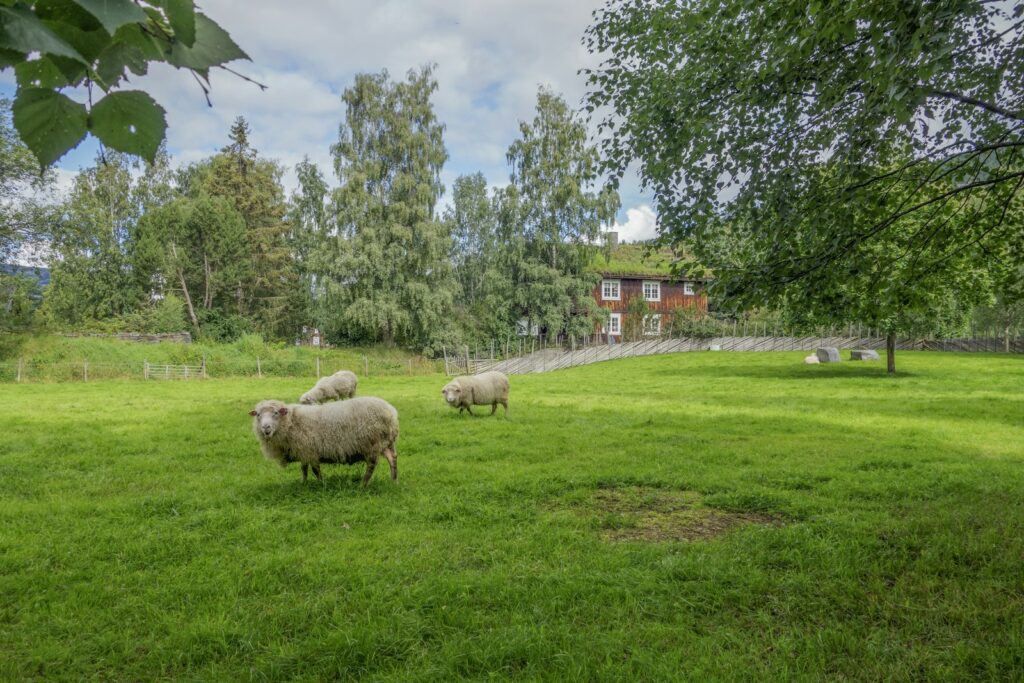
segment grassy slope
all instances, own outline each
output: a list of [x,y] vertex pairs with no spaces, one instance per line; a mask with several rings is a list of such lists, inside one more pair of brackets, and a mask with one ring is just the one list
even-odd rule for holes
[[67,337],[56,335],[13,335],[0,337],[0,382],[13,380],[18,358],[23,360],[23,376],[29,381],[66,381],[82,379],[82,360],[89,360],[91,378],[141,377],[143,361],[159,364],[198,364],[205,358],[213,376],[251,376],[257,373],[256,359],[261,358],[261,371],[265,374],[280,376],[314,375],[318,355],[324,373],[344,368],[358,369],[364,367],[364,357],[373,374],[409,374],[409,360],[415,373],[436,372],[439,364],[412,355],[405,351],[378,346],[367,348],[347,347],[324,349],[264,343],[257,336],[247,336],[234,343],[170,343],[148,344],[96,337]]
[[[301,485],[297,467],[281,470],[260,457],[245,411],[259,398],[295,396],[306,386],[301,380],[214,380],[204,383],[108,383],[0,386],[7,434],[0,444],[0,679],[300,679],[359,677],[398,681],[496,677],[597,680],[852,678],[862,680],[1024,678],[1024,357],[903,353],[899,378],[885,378],[883,364],[804,367],[800,353],[690,354],[635,359],[513,379],[511,419],[459,417],[440,403],[441,376],[370,378],[360,388],[391,400],[401,412],[400,484],[392,487],[381,468],[367,492],[356,488],[363,466],[329,468],[326,484]],[[609,544],[600,530],[619,521],[572,510],[599,486],[639,485],[698,491],[708,506],[782,514],[787,526],[742,528],[714,541]]]

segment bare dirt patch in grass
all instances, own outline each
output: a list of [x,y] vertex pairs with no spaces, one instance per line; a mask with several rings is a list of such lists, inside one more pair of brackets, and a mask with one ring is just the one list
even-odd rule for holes
[[633,486],[597,489],[587,503],[579,508],[579,512],[596,516],[602,536],[608,541],[646,541],[651,542],[712,540],[734,529],[750,524],[779,525],[783,521],[779,517],[757,512],[733,512],[707,507],[702,504],[700,495],[694,492]]

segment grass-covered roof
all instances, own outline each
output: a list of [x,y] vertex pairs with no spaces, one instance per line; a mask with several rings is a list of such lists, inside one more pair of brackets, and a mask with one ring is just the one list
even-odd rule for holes
[[644,244],[620,244],[612,252],[609,259],[607,249],[600,249],[591,266],[593,271],[608,275],[653,275],[668,276],[672,275],[670,266],[674,259],[672,251],[668,249],[654,249]]

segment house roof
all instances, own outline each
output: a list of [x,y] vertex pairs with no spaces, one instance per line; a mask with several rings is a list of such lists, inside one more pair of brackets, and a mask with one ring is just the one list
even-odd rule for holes
[[630,278],[654,280],[676,280],[689,279],[685,275],[679,276],[672,273],[671,266],[677,257],[670,248],[653,249],[643,244],[619,244],[608,259],[605,249],[600,249],[590,266],[590,270],[604,277]]

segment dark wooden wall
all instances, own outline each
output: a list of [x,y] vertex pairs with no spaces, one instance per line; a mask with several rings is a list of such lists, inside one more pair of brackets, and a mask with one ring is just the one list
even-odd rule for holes
[[[684,284],[680,282],[671,282],[661,281],[661,301],[647,301],[650,312],[663,313],[669,313],[676,309],[687,307],[693,307],[702,312],[707,312],[707,298],[701,291],[699,283],[693,283],[695,295],[684,295]],[[593,291],[593,296],[599,305],[613,312],[626,313],[630,298],[643,296],[643,280],[630,278],[601,278],[605,279],[618,279],[620,283],[620,301],[606,301],[601,299],[602,289],[600,281]]]

